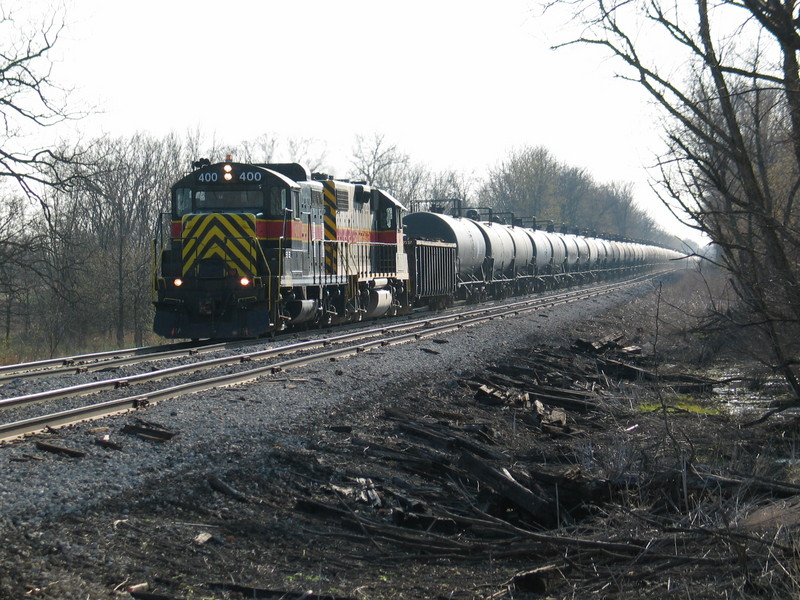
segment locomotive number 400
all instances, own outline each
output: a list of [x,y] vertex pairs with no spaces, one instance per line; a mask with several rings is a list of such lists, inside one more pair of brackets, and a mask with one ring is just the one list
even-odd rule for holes
[[[255,171],[247,171],[241,173],[238,178],[240,181],[253,182],[257,182],[262,180],[262,173]],[[198,175],[198,182],[205,183],[210,183],[217,182],[219,178],[218,173],[212,172],[202,173]]]

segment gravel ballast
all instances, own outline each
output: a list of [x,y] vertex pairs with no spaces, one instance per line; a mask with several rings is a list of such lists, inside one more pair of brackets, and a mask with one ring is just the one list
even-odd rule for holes
[[[103,562],[98,549],[91,543],[78,547],[59,540],[59,526],[86,531],[89,538],[99,514],[106,530],[110,514],[121,524],[127,523],[129,509],[145,504],[158,510],[163,494],[165,505],[195,488],[207,486],[210,476],[225,478],[227,472],[270,469],[265,458],[274,448],[300,455],[315,436],[315,427],[333,413],[338,423],[347,426],[347,414],[359,417],[391,407],[397,399],[434,396],[494,359],[510,354],[513,349],[541,344],[568,344],[572,333],[601,312],[631,303],[654,290],[652,281],[586,301],[505,318],[409,344],[389,346],[334,361],[327,361],[265,377],[251,384],[213,390],[163,402],[141,410],[5,445],[0,451],[0,541],[20,536],[35,540],[36,547],[74,556],[77,563]],[[154,442],[120,432],[124,425],[142,420],[177,434],[166,442]],[[42,451],[35,446],[36,439],[87,452],[83,458],[72,458]],[[93,442],[103,434],[122,446],[120,450],[100,448]],[[15,557],[31,564],[31,573],[45,556]],[[25,393],[24,384],[18,384],[14,393]],[[280,488],[279,472],[271,484]],[[74,597],[106,597],[84,593],[80,596]]]
[[[77,513],[97,503],[143,488],[148,481],[191,469],[194,463],[210,467],[209,461],[218,459],[222,470],[227,462],[226,448],[236,447],[237,461],[247,461],[247,454],[268,443],[292,444],[292,428],[310,415],[322,413],[349,401],[375,398],[375,402],[391,402],[391,393],[422,381],[447,381],[519,345],[562,337],[565,325],[652,290],[652,283],[643,283],[631,288],[582,302],[498,320],[416,343],[385,347],[337,361],[323,362],[261,379],[253,384],[215,390],[166,401],[140,411],[72,427],[0,448],[0,527],[25,526],[68,513]],[[118,433],[123,425],[138,418],[177,433],[169,442],[158,444]],[[60,457],[37,450],[34,444],[37,439],[88,452],[82,460]],[[123,445],[122,451],[105,450],[93,444],[100,427],[108,427],[109,438]],[[15,394],[30,393],[23,383],[13,386]],[[38,389],[42,385],[37,380],[29,385]]]

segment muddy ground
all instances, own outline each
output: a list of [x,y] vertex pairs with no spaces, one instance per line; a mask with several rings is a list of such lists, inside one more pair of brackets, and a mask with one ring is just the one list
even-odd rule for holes
[[356,401],[297,429],[295,443],[264,448],[257,460],[212,472],[188,472],[129,498],[1,541],[0,598],[83,598],[485,599],[518,598],[787,598],[800,594],[798,540],[800,477],[793,461],[799,422],[786,414],[746,427],[759,413],[729,414],[704,379],[724,365],[737,365],[740,395],[757,393],[765,374],[742,370],[748,359],[737,336],[693,333],[704,304],[693,279],[684,280],[575,326],[551,343],[514,348],[476,372],[445,381],[409,380],[386,389],[382,402]]

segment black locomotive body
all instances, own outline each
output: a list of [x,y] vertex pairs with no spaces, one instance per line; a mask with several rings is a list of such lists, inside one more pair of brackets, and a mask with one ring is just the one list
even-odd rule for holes
[[386,192],[369,186],[321,177],[313,180],[306,168],[298,164],[242,164],[229,161],[216,164],[205,164],[177,182],[171,189],[171,213],[161,218],[170,225],[160,227],[154,280],[155,332],[167,338],[226,338],[258,336],[299,324],[332,324],[408,311],[408,270],[402,242],[401,217],[402,206]]
[[543,231],[524,227],[428,212],[403,215],[405,208],[387,192],[364,184],[311,175],[301,164],[244,164],[228,161],[201,165],[172,186],[170,215],[163,215],[154,276],[155,332],[167,338],[222,338],[255,337],[298,325],[322,326],[408,312],[413,305],[448,306],[458,299],[475,301],[527,293],[591,279],[602,279],[644,269],[680,256],[677,252],[649,245]]

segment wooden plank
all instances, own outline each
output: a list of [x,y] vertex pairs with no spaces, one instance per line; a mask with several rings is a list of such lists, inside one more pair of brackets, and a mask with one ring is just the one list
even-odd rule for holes
[[79,450],[41,441],[37,441],[35,445],[38,449],[50,452],[64,455],[72,457],[81,458],[87,456],[87,453]]
[[130,424],[126,424],[122,429],[122,432],[135,435],[143,439],[162,442],[167,441],[176,435],[175,433],[170,431],[151,427]]
[[627,379],[652,381],[656,379],[656,375],[650,371],[624,362],[608,358],[598,358],[597,361],[601,370],[611,375]]
[[547,513],[547,521],[551,520],[552,507],[549,501],[537,495],[513,478],[508,470],[499,470],[489,465],[470,454],[465,452],[459,456],[458,463],[470,476],[476,479],[518,507],[541,519],[542,513]]
[[245,494],[234,488],[217,477],[212,475],[208,480],[210,487],[214,490],[229,496],[240,502],[246,503],[250,502],[250,498]]
[[530,391],[528,393],[532,398],[540,401],[545,404],[559,407],[581,413],[598,409],[597,403],[567,397]]
[[119,451],[123,448],[121,444],[110,440],[110,438],[107,434],[103,436],[95,439],[94,444],[105,448]]

